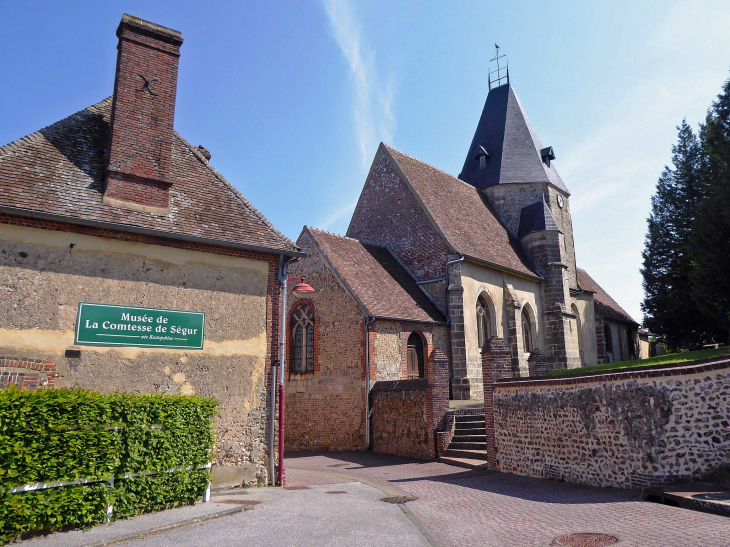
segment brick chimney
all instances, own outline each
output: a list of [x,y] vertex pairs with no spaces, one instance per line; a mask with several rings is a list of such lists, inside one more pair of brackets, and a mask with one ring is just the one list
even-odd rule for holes
[[108,166],[103,201],[110,205],[160,214],[169,213],[169,191],[173,182],[170,177],[172,154],[173,127],[180,48],[183,40],[180,32],[124,14],[117,31],[119,42],[112,110]]

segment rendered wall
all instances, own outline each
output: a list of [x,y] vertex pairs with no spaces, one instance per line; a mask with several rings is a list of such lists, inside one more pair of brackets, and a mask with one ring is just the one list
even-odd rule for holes
[[598,365],[595,316],[593,297],[591,294],[583,293],[574,299],[574,303],[578,309],[580,321],[580,348],[582,355],[582,366]]
[[[464,309],[464,330],[465,334],[468,376],[476,385],[474,398],[482,398],[482,382],[481,349],[478,344],[476,313],[476,303],[479,296],[484,292],[488,293],[494,306],[492,320],[496,320],[496,336],[507,339],[507,320],[505,308],[504,290],[505,284],[510,284],[522,304],[528,301],[535,311],[536,322],[535,327],[537,337],[534,345],[539,348],[544,348],[543,331],[541,323],[542,313],[542,305],[540,297],[540,285],[536,282],[466,261],[461,265]],[[523,347],[521,334],[517,340],[519,349]],[[526,359],[524,359],[524,371],[526,375]]]
[[677,480],[694,480],[707,475],[720,466],[730,464],[730,418],[726,412],[730,403],[730,360],[708,364],[684,366],[677,368],[610,374],[564,380],[519,381],[497,382],[494,394],[494,418],[498,465],[501,471],[515,474],[556,479],[597,486],[635,488]]
[[[266,363],[272,347],[267,335],[267,310],[276,282],[273,262],[143,243],[132,235],[114,239],[64,231],[0,224],[0,354],[55,361],[57,374],[56,387],[83,387],[105,392],[114,391],[195,394],[218,398],[221,412],[216,421],[217,440],[215,463],[244,467],[247,482],[266,479],[267,439],[264,428],[267,420]],[[207,313],[203,351],[156,348],[73,346],[78,302],[86,302],[200,311]],[[65,357],[68,349],[80,351],[80,358]]]

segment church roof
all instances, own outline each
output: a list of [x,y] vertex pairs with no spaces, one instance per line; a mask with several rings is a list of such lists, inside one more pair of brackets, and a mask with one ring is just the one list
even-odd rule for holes
[[638,325],[638,323],[612,298],[589,276],[585,270],[577,268],[578,285],[583,289],[594,293],[594,305],[596,314],[617,321]]
[[553,230],[561,231],[544,198],[533,204],[523,207],[521,213],[517,238],[521,239],[530,233],[542,231]]
[[447,242],[457,253],[533,278],[538,277],[530,265],[519,244],[497,218],[482,195],[472,186],[446,173],[401,152],[387,145],[382,145],[388,152]]
[[310,235],[319,249],[345,285],[371,316],[379,318],[401,319],[413,321],[442,323],[446,320],[443,315],[418,286],[415,280],[391,253],[387,248],[363,243],[358,240],[305,226],[304,230]]
[[[544,155],[552,159],[556,158],[551,147],[544,147],[538,137],[511,85],[506,84],[490,90],[481,116],[459,178],[479,189],[499,184],[547,182],[567,193],[568,191],[552,162],[543,161]],[[476,158],[481,147],[488,153],[484,169],[480,169],[480,162]]]
[[294,243],[279,232],[191,145],[176,132],[173,139],[169,214],[159,214],[111,206],[102,202],[106,170],[112,99],[108,98],[47,127],[0,148],[0,210],[33,216],[42,216],[68,222],[148,233],[171,238],[201,239],[216,245],[234,246],[300,255]]

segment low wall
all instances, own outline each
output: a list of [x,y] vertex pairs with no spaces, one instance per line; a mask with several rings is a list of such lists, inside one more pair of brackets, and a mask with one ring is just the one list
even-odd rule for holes
[[375,383],[371,391],[372,403],[372,431],[373,447],[376,452],[418,459],[427,460],[432,458],[431,449],[433,442],[430,432],[428,414],[428,380],[381,381]]
[[730,462],[730,415],[730,359],[712,363],[681,366],[674,368],[558,379],[497,381],[494,387],[494,421],[498,468],[505,472],[599,486],[634,488],[680,480],[697,479]]

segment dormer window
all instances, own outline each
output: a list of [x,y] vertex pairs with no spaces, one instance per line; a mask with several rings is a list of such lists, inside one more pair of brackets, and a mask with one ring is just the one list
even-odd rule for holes
[[551,146],[544,148],[540,150],[542,161],[547,165],[545,166],[550,167],[550,162],[555,159],[555,155],[552,147]]
[[475,155],[474,159],[479,161],[479,169],[481,170],[486,168],[486,162],[489,154],[483,146],[479,146]]

